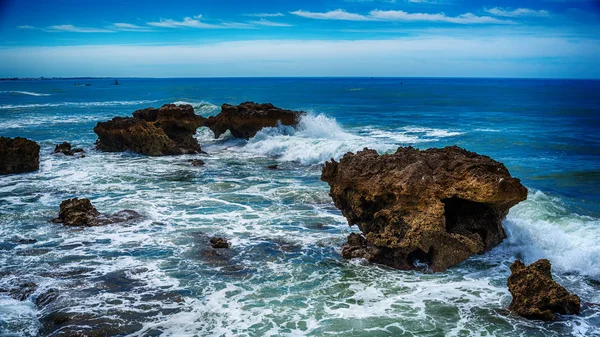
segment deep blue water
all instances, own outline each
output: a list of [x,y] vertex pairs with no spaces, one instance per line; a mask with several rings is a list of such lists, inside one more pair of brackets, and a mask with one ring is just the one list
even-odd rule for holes
[[[600,323],[598,307],[585,307],[580,317],[567,317],[554,324],[526,321],[506,313],[510,297],[505,286],[509,264],[517,257],[529,263],[539,258],[550,258],[557,279],[588,302],[600,301],[600,81],[574,80],[371,78],[231,78],[223,79],[119,79],[122,85],[110,86],[111,79],[24,81],[0,81],[0,136],[31,138],[42,145],[41,169],[37,173],[0,177],[0,289],[29,280],[40,285],[27,301],[17,302],[0,294],[0,334],[29,335],[45,334],[44,315],[54,312],[80,312],[122,320],[130,333],[176,335],[315,335],[334,334],[375,336],[512,335],[592,336]],[[499,160],[530,189],[529,199],[513,208],[504,224],[510,237],[496,249],[437,275],[397,271],[340,259],[339,248],[348,233],[357,228],[349,228],[327,194],[327,185],[319,180],[321,163],[368,146],[384,153],[401,146],[438,147],[454,144]],[[131,113],[137,109],[169,103],[191,103],[202,116],[218,114],[221,103],[237,104],[247,100],[272,103],[279,107],[310,112],[296,130],[286,127],[266,129],[247,142],[226,137],[216,140],[202,127],[196,136],[209,155],[203,168],[190,167],[185,160],[196,156],[152,158],[131,154],[107,154],[94,151],[95,123]],[[140,211],[149,219],[138,225],[74,230],[46,222],[55,216],[61,200],[76,196],[89,198],[102,213],[128,208]],[[234,257],[216,263],[199,253],[198,232],[223,235],[233,240]],[[85,148],[89,155],[79,160],[49,155],[55,144],[64,140]],[[32,302],[48,289],[56,289],[62,296],[41,310]],[[88,268],[76,276],[57,276],[48,270],[59,270],[64,275]],[[263,166],[278,162],[283,170],[267,171]],[[36,238],[34,245],[16,244],[22,238]],[[173,302],[173,293],[184,300]]]

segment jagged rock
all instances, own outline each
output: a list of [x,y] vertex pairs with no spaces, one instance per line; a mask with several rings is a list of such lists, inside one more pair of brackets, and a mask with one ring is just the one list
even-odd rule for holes
[[35,142],[24,138],[18,137],[14,138],[0,137],[0,175],[14,174],[35,171],[39,169],[39,160],[40,146]]
[[78,153],[80,157],[84,157],[84,150],[81,148],[72,148],[71,144],[67,142],[64,142],[60,144],[57,144],[53,152],[51,153],[56,154],[61,153],[68,156],[73,156]]
[[553,280],[551,272],[551,265],[548,259],[542,259],[526,267],[519,259],[515,261],[510,268],[512,272],[507,282],[508,287],[513,297],[509,309],[521,316],[532,319],[536,319],[548,321],[554,321],[557,319],[556,314],[579,314],[580,310],[580,298],[576,295],[570,293],[563,287]]
[[194,136],[197,128],[203,125],[204,117],[196,115],[191,105],[181,105],[167,104],[158,109],[151,108],[135,111],[132,117],[115,117],[110,121],[98,123],[94,129],[99,138],[96,145],[99,150],[111,152],[131,151],[152,156],[187,154],[201,153],[201,148]]
[[212,247],[213,248],[217,249],[224,248],[229,248],[229,244],[227,240],[227,239],[219,237],[214,237],[210,238],[210,243]]
[[90,227],[131,221],[143,217],[138,213],[131,210],[124,210],[117,212],[112,215],[103,215],[92,205],[89,199],[81,199],[75,198],[63,201],[61,204],[58,218],[53,219],[52,222],[58,223],[62,223],[67,226],[85,226]]
[[279,169],[279,165],[275,164],[273,165],[268,165],[267,168],[271,170],[275,170]]
[[517,178],[512,178],[504,165],[487,157],[454,146],[441,149],[418,150],[411,147],[401,147],[394,154],[380,155],[374,150],[365,149],[356,154],[348,153],[338,163],[334,160],[325,164],[321,179],[330,185],[330,195],[350,225],[357,224],[365,238],[353,233],[343,249],[342,255],[347,258],[363,257],[370,261],[400,269],[413,269],[425,266],[434,271],[441,271],[466,259],[472,255],[484,252],[499,244],[505,237],[501,222],[512,206],[526,199],[527,191]]
[[209,117],[203,124],[212,130],[216,139],[229,129],[233,137],[248,139],[254,137],[258,131],[265,127],[275,127],[280,123],[284,125],[295,126],[299,121],[301,116],[305,114],[304,112],[285,110],[278,108],[269,103],[261,104],[250,102],[244,102],[237,106],[233,106],[228,104],[223,104],[221,112],[217,116]]
[[100,225],[99,218],[100,214],[97,210],[91,203],[89,199],[81,199],[75,198],[63,201],[60,206],[59,216],[51,221],[58,223],[62,223],[67,226],[96,226]]
[[197,159],[192,159],[194,160],[189,160],[189,162],[193,165],[191,166],[196,166],[196,167],[205,165],[205,162],[201,160]]

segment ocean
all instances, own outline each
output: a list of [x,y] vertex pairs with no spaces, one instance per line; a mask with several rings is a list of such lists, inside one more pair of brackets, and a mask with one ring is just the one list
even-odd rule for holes
[[[0,81],[0,136],[29,138],[41,144],[40,171],[0,177],[0,289],[11,289],[30,281],[38,288],[22,302],[0,291],[0,336],[59,336],[69,323],[102,329],[109,335],[172,336],[600,336],[600,278],[600,80],[508,79],[362,78],[229,78],[207,79],[122,79],[119,86],[110,85],[115,79]],[[454,144],[501,161],[529,190],[528,200],[512,208],[504,223],[508,238],[496,248],[440,273],[397,270],[340,257],[340,249],[348,234],[359,230],[349,226],[328,195],[328,185],[319,179],[323,162],[366,147],[385,153],[406,145],[423,149]],[[221,103],[238,104],[245,101],[270,102],[282,108],[309,112],[296,127],[265,128],[250,140],[233,139],[227,134],[216,140],[207,128],[199,128],[196,136],[207,155],[150,157],[129,153],[102,153],[95,150],[94,124],[119,116],[128,116],[138,109],[170,103],[193,105],[197,113],[205,117],[219,113]],[[517,258],[529,264],[543,257],[551,260],[555,280],[582,298],[582,313],[577,316],[566,316],[553,323],[525,320],[508,312],[511,297],[506,286],[510,264]],[[74,197],[87,198],[104,214],[130,208],[144,215],[144,220],[135,224],[72,229],[48,221],[57,216],[60,201]],[[203,249],[207,237],[215,235],[227,238],[233,247],[221,256],[210,255]],[[64,141],[85,149],[86,157],[81,159],[51,154],[55,145]],[[34,304],[51,291],[56,299],[42,305]],[[207,163],[202,167],[190,166],[188,159],[200,158]],[[279,164],[279,170],[269,170],[265,166]]]

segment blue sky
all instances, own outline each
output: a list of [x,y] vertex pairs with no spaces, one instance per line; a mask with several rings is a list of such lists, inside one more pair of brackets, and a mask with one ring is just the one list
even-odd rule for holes
[[221,0],[217,1],[64,0],[58,1],[0,0],[0,77],[24,76],[100,76],[185,77],[222,76],[402,76],[519,77],[553,77],[600,78],[600,0],[546,0],[528,1],[486,0],[478,1],[456,0],[312,0],[266,1]]

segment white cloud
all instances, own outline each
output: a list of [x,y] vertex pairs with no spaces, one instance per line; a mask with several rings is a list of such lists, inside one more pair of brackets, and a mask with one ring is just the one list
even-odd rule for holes
[[141,32],[153,32],[154,30],[148,27],[127,23],[113,23],[113,24],[107,27],[107,29],[122,31]]
[[536,10],[525,8],[519,8],[511,10],[505,8],[495,7],[496,8],[484,9],[489,13],[496,16],[509,17],[547,17],[551,14],[546,10]]
[[22,26],[17,26],[18,29],[36,29],[35,27],[28,25],[20,25]]
[[245,16],[254,17],[281,17],[285,15],[281,13],[251,13],[249,14],[244,14]]
[[526,35],[498,35],[497,30],[486,36],[473,36],[466,31],[464,37],[451,37],[447,35],[425,35],[398,39],[376,40],[260,40],[181,45],[134,45],[58,46],[2,48],[0,55],[0,73],[7,77],[18,76],[107,76],[160,77],[245,76],[490,76],[513,77],[600,77],[600,41],[596,39],[574,39],[567,37],[537,37]]
[[114,31],[112,30],[102,28],[82,27],[72,25],[68,24],[64,24],[62,25],[55,25],[49,26],[43,29],[44,31],[49,32],[66,32],[87,33],[114,33]]
[[197,15],[192,17],[185,17],[182,21],[178,21],[170,19],[161,19],[157,22],[147,22],[147,25],[155,27],[166,28],[194,28],[209,29],[232,28],[252,28],[253,26],[244,23],[232,22],[223,22],[218,24],[206,23],[201,21],[202,15]]
[[340,9],[327,12],[312,12],[300,10],[290,12],[291,14],[306,18],[326,20],[337,20],[360,21],[367,21],[370,19],[364,15],[346,12],[347,11]]
[[275,27],[291,27],[292,25],[290,24],[278,22],[276,22],[264,19],[259,20],[249,21],[250,24],[258,25],[262,26]]
[[200,21],[202,15],[197,15],[193,17],[185,17],[182,21],[178,21],[170,19],[161,19],[157,22],[147,22],[148,25],[156,27],[167,28],[180,28],[184,27],[193,28],[209,28],[207,29],[224,28],[219,25],[205,23]]
[[445,15],[444,13],[431,14],[427,13],[409,13],[399,10],[373,10],[367,15],[347,12],[341,9],[322,13],[310,12],[300,10],[290,13],[299,16],[312,19],[331,20],[367,21],[418,21],[441,22],[464,24],[514,24],[514,22],[509,20],[503,20],[487,16],[478,16],[471,13],[462,14],[454,17]]

